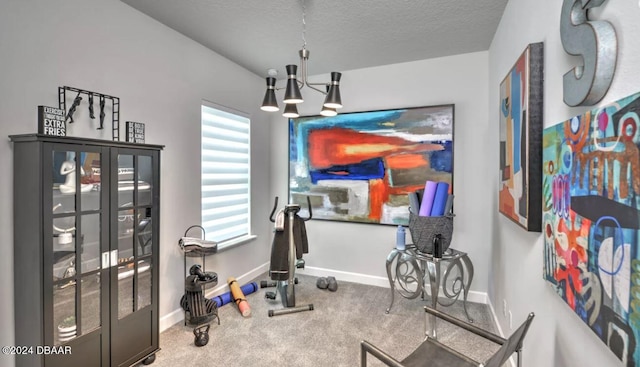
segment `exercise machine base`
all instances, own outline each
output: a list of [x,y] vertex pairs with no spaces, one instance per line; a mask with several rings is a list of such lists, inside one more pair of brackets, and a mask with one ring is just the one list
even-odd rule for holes
[[313,304],[308,304],[308,305],[293,307],[275,310],[270,310],[268,311],[268,315],[269,317],[282,315],[306,311],[311,311],[314,309]]

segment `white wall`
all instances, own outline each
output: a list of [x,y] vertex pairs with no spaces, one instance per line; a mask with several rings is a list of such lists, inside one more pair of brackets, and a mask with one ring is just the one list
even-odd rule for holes
[[[492,175],[487,184],[491,189],[491,198],[484,212],[492,217],[488,228],[491,232],[490,242],[493,246],[490,279],[490,298],[496,309],[502,329],[509,333],[508,321],[502,317],[502,300],[506,298],[509,308],[513,311],[514,324],[523,320],[528,312],[532,311],[537,314],[525,344],[524,365],[565,367],[584,366],[623,366],[620,362],[587,326],[583,323],[542,278],[543,254],[543,241],[540,233],[527,233],[498,213],[497,204],[498,173]],[[562,75],[578,64],[575,58],[564,53],[559,31],[562,0],[520,0],[509,2],[489,51],[489,120],[485,130],[489,130],[488,139],[489,150],[487,156],[492,172],[497,172],[498,152],[498,115],[499,84],[528,43],[544,42],[544,65],[545,69],[544,100],[544,126],[549,127],[587,110],[591,107],[570,108],[562,102]],[[616,73],[610,89],[601,104],[606,104],[638,91],[638,77],[640,73],[640,25],[638,21],[640,14],[637,1],[606,1],[602,7],[592,12],[592,19],[605,19],[611,22],[617,30],[619,50]]]
[[[492,186],[477,183],[489,182],[495,174],[495,167],[486,157],[490,150],[485,142],[491,138],[487,120],[488,112],[488,52],[480,52],[468,54],[343,72],[341,91],[344,107],[340,112],[350,112],[446,104],[455,103],[454,150],[454,178],[455,208],[454,233],[452,247],[468,252],[475,266],[475,276],[471,288],[473,292],[487,293],[490,240],[489,226],[490,222],[486,212],[491,203]],[[305,256],[307,266],[320,274],[335,274],[338,279],[354,280],[387,286],[385,263],[386,257],[395,244],[395,226],[313,220],[308,222],[309,254]],[[277,195],[282,200],[287,198],[288,158],[288,125],[284,117],[278,116],[272,120],[272,175],[271,179],[272,195]],[[323,97],[318,93],[303,89],[304,102],[299,108],[301,115],[318,115]],[[314,81],[327,81],[329,76],[316,76]],[[388,300],[381,300],[381,309],[387,307]]]
[[[36,109],[38,105],[57,106],[57,86],[66,85],[118,96],[121,102],[121,128],[127,120],[145,122],[147,143],[165,145],[161,160],[160,316],[166,316],[179,307],[179,300],[183,292],[182,255],[176,242],[188,226],[200,222],[199,186],[200,182],[199,144],[200,102],[204,99],[250,114],[252,118],[252,212],[253,230],[259,237],[251,243],[208,257],[207,270],[216,271],[222,284],[228,276],[240,276],[268,261],[270,241],[266,218],[270,209],[270,199],[264,195],[269,181],[269,126],[267,118],[258,108],[264,92],[264,80],[151,19],[117,0],[24,0],[18,1],[0,0],[0,138],[5,140],[0,146],[0,231],[2,238],[0,245],[0,345],[14,345],[13,262],[13,221],[12,146],[8,138],[9,134],[32,133],[37,131]],[[77,111],[77,118],[70,135],[100,137],[95,129],[89,127],[85,103]],[[12,366],[13,358],[1,355],[0,366]],[[108,132],[103,138],[111,140]]]

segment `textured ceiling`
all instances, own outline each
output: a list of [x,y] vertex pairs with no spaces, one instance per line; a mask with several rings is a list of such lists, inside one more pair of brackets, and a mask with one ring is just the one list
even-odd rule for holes
[[[308,74],[313,75],[452,55],[487,50],[508,0],[304,0],[306,12],[306,47],[310,52]],[[265,76],[270,68],[278,70],[279,79],[284,77],[284,64],[299,64],[298,51],[303,45],[303,8],[301,0],[120,0],[260,76]]]

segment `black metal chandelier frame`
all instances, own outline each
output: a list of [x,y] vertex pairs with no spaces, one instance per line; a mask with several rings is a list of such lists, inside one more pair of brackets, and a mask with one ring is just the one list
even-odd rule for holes
[[[274,69],[270,69],[266,78],[267,89],[262,104],[261,109],[269,112],[275,112],[279,110],[275,92],[286,88],[283,101],[285,105],[283,116],[291,118],[299,117],[296,105],[304,101],[300,90],[306,86],[326,96],[323,105],[321,115],[326,116],[336,116],[337,110],[343,107],[339,88],[341,76],[340,72],[331,72],[331,81],[326,83],[311,83],[308,79],[308,63],[310,52],[306,47],[306,13],[305,0],[301,0],[303,11],[303,15],[302,19],[303,25],[303,45],[301,50],[299,50],[300,64],[300,78],[297,77],[298,66],[293,64],[286,65],[287,78],[286,87],[276,87],[276,81],[277,71]],[[324,86],[324,90],[317,87],[315,86]]]

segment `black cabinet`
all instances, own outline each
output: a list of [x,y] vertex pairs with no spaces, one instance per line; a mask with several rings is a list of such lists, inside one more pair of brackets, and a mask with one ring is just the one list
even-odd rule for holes
[[[131,366],[140,362],[152,363],[159,346],[158,302],[160,153],[162,146],[65,137],[53,137],[30,134],[12,136],[14,156],[14,246],[15,342],[17,346],[33,347],[33,353],[16,356],[16,366],[72,367],[77,366]],[[45,346],[52,353],[43,354]]]

